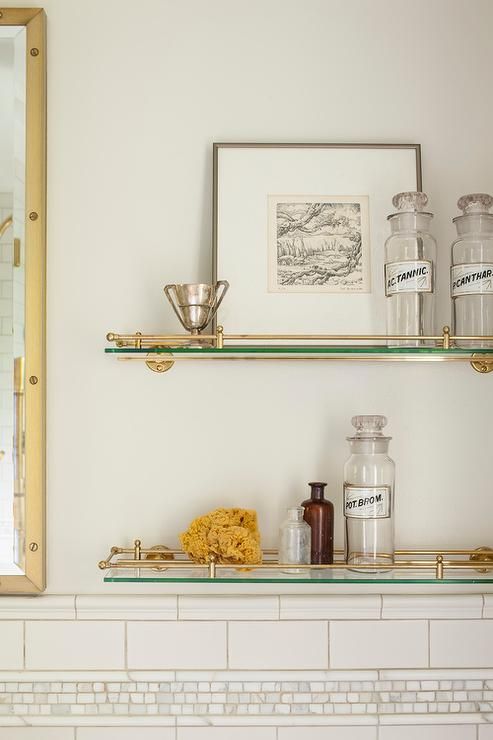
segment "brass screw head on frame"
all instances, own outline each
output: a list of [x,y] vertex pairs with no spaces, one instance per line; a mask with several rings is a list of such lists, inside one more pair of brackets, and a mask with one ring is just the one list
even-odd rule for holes
[[38,219],[38,213],[33,211],[29,213],[29,219],[32,221],[34,221]]
[[0,12],[0,18],[4,17],[3,16],[3,12],[1,10]]
[[31,56],[36,57],[39,55],[39,49],[34,47],[30,51]]
[[31,542],[29,545],[29,550],[32,552],[36,552],[39,548],[39,547],[38,543],[34,542]]
[[29,381],[32,385],[36,385],[38,382],[38,377],[33,375],[34,376],[30,376]]

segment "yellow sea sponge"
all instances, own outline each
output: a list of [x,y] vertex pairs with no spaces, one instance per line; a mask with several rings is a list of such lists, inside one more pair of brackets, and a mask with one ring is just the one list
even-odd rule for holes
[[215,554],[218,558],[219,562],[236,565],[253,564],[261,563],[262,555],[260,548],[259,543],[245,527],[238,526],[215,527],[211,528],[208,535],[207,540],[211,552]]
[[221,508],[210,512],[192,521],[187,531],[180,535],[180,540],[183,548],[194,562],[201,563],[208,563],[211,555],[216,556],[218,562],[232,565],[257,564],[262,561],[262,553],[260,547],[260,536],[257,524],[257,516],[255,511],[236,508]]

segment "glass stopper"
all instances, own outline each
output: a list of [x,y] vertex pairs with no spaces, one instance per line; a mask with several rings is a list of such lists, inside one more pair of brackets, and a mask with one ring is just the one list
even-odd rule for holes
[[402,192],[393,196],[392,201],[393,206],[399,210],[407,212],[421,212],[428,202],[428,198],[426,194],[422,192]]
[[351,422],[356,430],[356,436],[366,437],[367,436],[382,436],[382,430],[387,424],[387,418],[382,415],[360,415],[352,417]]
[[461,197],[457,203],[458,208],[463,211],[464,214],[483,213],[488,213],[493,205],[493,198],[491,195],[483,193],[476,193],[474,194],[468,194]]

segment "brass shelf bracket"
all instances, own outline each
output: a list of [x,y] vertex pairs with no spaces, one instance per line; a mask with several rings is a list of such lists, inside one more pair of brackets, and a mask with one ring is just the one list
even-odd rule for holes
[[148,368],[154,372],[158,373],[162,373],[166,372],[172,368],[174,364],[174,359],[165,359],[168,357],[172,357],[172,352],[161,353],[157,356],[151,352],[147,354],[147,358],[145,363]]
[[487,374],[493,371],[493,360],[487,359],[483,359],[480,354],[474,353],[472,355],[472,359],[470,363],[471,367],[477,372],[481,374]]
[[[493,564],[493,549],[489,547],[483,547],[479,548],[470,555],[470,561],[476,564]],[[482,568],[477,568],[477,572],[484,573],[488,572],[488,569]]]

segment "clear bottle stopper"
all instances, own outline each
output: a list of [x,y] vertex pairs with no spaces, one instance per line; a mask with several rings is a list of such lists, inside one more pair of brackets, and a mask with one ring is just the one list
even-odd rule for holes
[[428,196],[422,192],[402,192],[393,196],[392,201],[393,206],[399,210],[405,212],[421,212],[428,202]]
[[481,214],[488,213],[493,205],[493,198],[491,195],[483,193],[466,194],[460,198],[457,203],[458,208],[463,211],[464,215],[471,214]]
[[352,417],[351,422],[356,430],[356,437],[364,438],[371,437],[383,437],[383,429],[387,424],[388,421],[386,417],[382,415],[360,415]]

